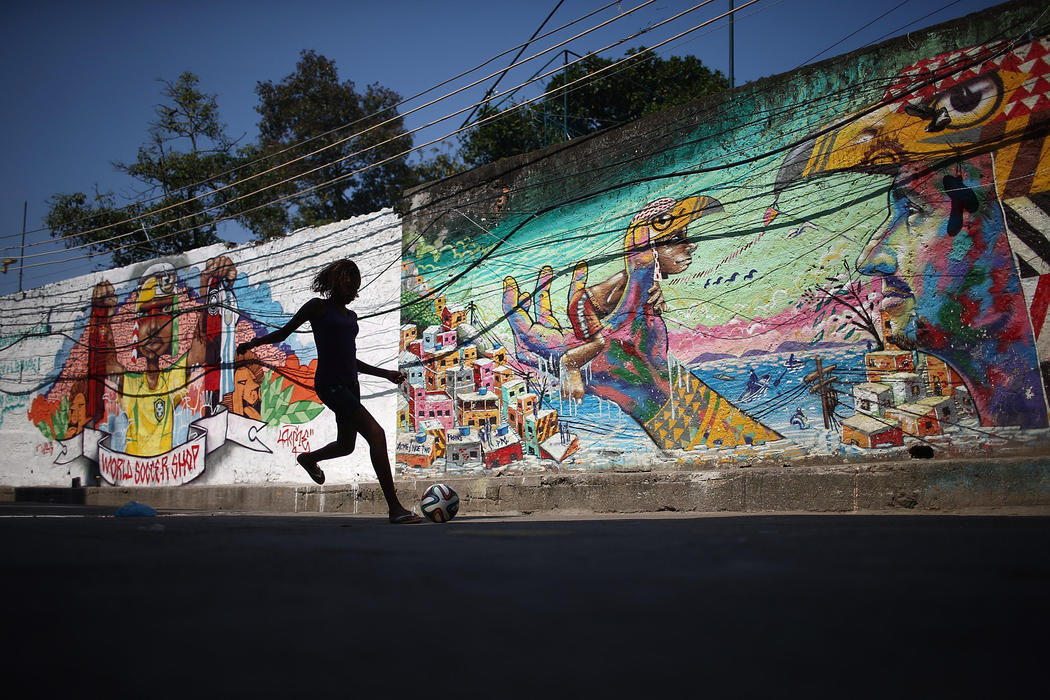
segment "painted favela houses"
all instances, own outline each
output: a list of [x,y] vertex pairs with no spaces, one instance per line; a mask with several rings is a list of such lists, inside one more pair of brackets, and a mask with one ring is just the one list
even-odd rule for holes
[[646,469],[658,465],[785,463],[800,459],[864,460],[900,455],[919,445],[943,455],[1046,449],[1050,340],[1044,327],[1050,304],[1050,41],[1039,3],[1018,2],[857,53],[759,82],[589,138],[493,164],[408,193],[403,229],[401,367],[410,380],[398,408],[397,460],[404,474],[429,470]]
[[[364,273],[362,297],[354,307],[361,318],[358,355],[377,365],[395,365],[396,319],[400,222],[391,212],[381,213],[296,233],[272,244],[238,247],[218,246],[71,280],[4,300],[4,401],[1,427],[5,437],[4,482],[16,485],[62,485],[163,486],[306,481],[294,457],[335,439],[335,422],[312,389],[317,354],[308,328],[279,345],[261,346],[239,356],[235,346],[284,324],[311,295],[312,275],[352,247]],[[362,380],[363,397],[378,414],[394,417],[394,387]],[[334,479],[374,478],[366,452],[345,458],[331,468]]]

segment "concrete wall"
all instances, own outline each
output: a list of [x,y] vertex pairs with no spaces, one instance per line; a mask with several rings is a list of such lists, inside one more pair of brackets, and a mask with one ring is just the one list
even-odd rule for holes
[[[505,471],[856,460],[900,457],[916,445],[942,454],[1045,453],[1048,436],[1047,386],[1050,334],[1044,324],[1050,303],[1050,60],[1046,24],[1038,24],[1043,2],[1016,2],[650,117],[592,137],[507,160],[418,189],[406,196],[402,300],[417,303],[402,315],[402,364],[425,366],[400,415],[399,459],[402,474],[483,470],[486,432],[505,422],[527,447],[525,458],[494,468]],[[495,368],[493,393],[508,402],[501,383],[525,378],[532,401],[516,413],[502,405],[498,421],[478,413],[441,380],[450,366],[471,366],[479,383]],[[453,430],[461,441],[473,438],[482,457],[459,465],[445,459],[426,407],[453,399]],[[873,385],[893,403],[875,411],[855,407],[855,385]],[[438,323],[457,332],[456,343],[435,348],[410,340]],[[489,363],[463,359],[468,348]]]
[[[82,485],[100,483],[120,486],[209,485],[311,482],[294,457],[335,439],[334,420],[312,391],[316,353],[308,325],[280,346],[264,346],[235,359],[234,346],[284,323],[311,295],[312,276],[325,264],[341,257],[355,258],[364,274],[361,296],[352,306],[361,317],[358,356],[373,365],[395,367],[397,347],[400,219],[387,211],[292,234],[267,245],[233,247],[215,246],[164,259],[101,272],[0,299],[0,435],[0,484],[16,486],[68,486],[78,477]],[[387,429],[389,446],[394,445],[395,389],[389,382],[366,376],[362,378],[363,401]],[[329,481],[337,483],[374,479],[366,448],[325,467]]]

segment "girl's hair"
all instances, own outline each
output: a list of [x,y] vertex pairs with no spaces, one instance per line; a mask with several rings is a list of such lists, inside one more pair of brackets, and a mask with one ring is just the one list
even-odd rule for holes
[[332,262],[326,266],[315,276],[312,287],[314,291],[326,297],[330,297],[336,286],[345,285],[355,290],[360,289],[361,277],[359,269],[351,259],[343,259]]

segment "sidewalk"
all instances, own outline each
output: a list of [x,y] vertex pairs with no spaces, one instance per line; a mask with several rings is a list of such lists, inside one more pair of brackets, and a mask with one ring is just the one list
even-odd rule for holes
[[[963,509],[1050,505],[1050,457],[924,460],[859,465],[756,467],[690,471],[606,472],[564,472],[520,476],[435,478],[424,480],[398,480],[396,484],[403,503],[415,505],[424,488],[441,480],[459,493],[462,513],[505,513],[788,512],[957,511]],[[287,484],[171,487],[167,488],[88,487],[78,488],[0,486],[0,502],[49,502],[118,507],[132,499],[158,509],[266,513],[316,513],[385,514],[385,504],[376,481],[353,484]]]

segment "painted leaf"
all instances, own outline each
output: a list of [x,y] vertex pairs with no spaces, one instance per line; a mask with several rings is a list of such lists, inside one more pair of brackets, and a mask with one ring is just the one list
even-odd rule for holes
[[310,422],[320,414],[324,408],[323,404],[317,403],[310,401],[305,400],[298,401],[290,405],[280,420],[281,423],[294,424],[300,424]]
[[60,403],[59,407],[52,415],[51,420],[51,424],[53,428],[55,439],[60,439],[65,437],[68,428],[69,408],[69,402],[68,398],[63,398]]
[[39,429],[45,438],[51,441],[55,441],[55,437],[53,433],[50,425],[45,421],[39,421],[37,424],[38,429]]
[[284,410],[280,405],[279,398],[279,387],[274,380],[274,376],[271,370],[266,370],[262,385],[260,417],[266,423],[270,425],[277,423]]

